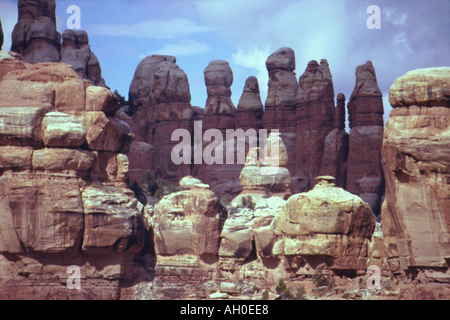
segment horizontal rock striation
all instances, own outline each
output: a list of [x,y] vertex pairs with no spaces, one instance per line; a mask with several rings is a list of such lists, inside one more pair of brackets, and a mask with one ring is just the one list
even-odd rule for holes
[[398,269],[406,269],[410,267],[429,267],[448,268],[448,259],[450,251],[450,240],[449,184],[448,168],[450,163],[448,151],[450,115],[446,95],[446,87],[450,84],[449,68],[418,69],[407,73],[395,81],[389,93],[390,102],[394,108],[386,124],[382,149],[382,162],[386,184],[386,203],[383,212],[383,232],[390,237],[385,237],[385,245],[390,248],[386,257],[392,264],[396,262]]
[[[0,74],[5,74],[0,83],[0,199],[0,262],[2,273],[0,284],[0,299],[38,299],[71,298],[114,299],[120,296],[119,282],[130,278],[131,263],[135,254],[140,252],[144,244],[145,230],[142,217],[143,207],[128,187],[128,170],[129,162],[126,153],[135,136],[127,124],[113,115],[119,108],[118,99],[107,89],[92,86],[78,75],[70,65],[56,63],[39,63],[29,65],[19,56],[1,51]],[[68,266],[77,266],[81,273],[82,290],[70,290],[66,285],[71,274],[68,270]]]

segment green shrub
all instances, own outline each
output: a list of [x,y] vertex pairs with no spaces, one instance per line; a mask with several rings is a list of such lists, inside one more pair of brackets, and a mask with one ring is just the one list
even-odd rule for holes
[[262,300],[268,300],[269,298],[269,292],[267,289],[263,291],[262,296]]
[[284,281],[280,278],[278,283],[275,289],[278,294],[281,294],[287,287]]
[[294,295],[293,300],[304,300],[304,295],[306,292],[305,288],[302,286],[297,288],[297,292],[295,296]]
[[251,195],[246,197],[242,197],[241,202],[242,200],[242,206],[246,208],[248,208],[252,210],[255,210],[256,204],[252,199]]
[[221,202],[223,206],[227,206],[230,205],[231,201],[228,197],[223,197],[221,200]]
[[326,286],[330,289],[332,289],[334,286],[334,281],[330,275],[327,275],[323,274],[323,270],[319,268],[316,271],[313,278],[313,281],[316,286],[317,287],[321,287]]
[[292,295],[291,291],[287,288],[285,288],[280,294],[282,299],[285,300],[290,300],[292,299]]

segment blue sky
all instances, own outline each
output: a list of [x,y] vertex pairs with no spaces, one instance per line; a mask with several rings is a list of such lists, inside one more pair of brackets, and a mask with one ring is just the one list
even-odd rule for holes
[[[98,56],[107,85],[126,96],[137,65],[145,57],[152,54],[167,54],[176,56],[178,65],[185,71],[189,80],[193,105],[204,107],[207,95],[202,72],[210,61],[217,59],[227,60],[231,66],[234,76],[232,101],[237,106],[246,78],[253,75],[258,77],[263,104],[266,98],[268,77],[265,61],[270,54],[281,47],[291,47],[296,52],[296,69],[297,79],[303,73],[309,60],[327,59],[333,76],[335,94],[342,92],[349,98],[355,84],[355,68],[369,60],[373,62],[385,103],[386,117],[389,113],[388,92],[395,79],[410,70],[429,67],[450,66],[450,2],[438,0],[425,1],[421,0],[395,1],[379,0],[155,0],[57,0],[57,28],[61,33],[67,28],[66,22],[70,15],[66,11],[70,5],[78,5],[81,10],[81,28],[88,32],[92,51]],[[0,0],[0,14],[6,39],[3,49],[10,49],[12,28],[17,21],[17,0]],[[366,12],[369,5],[378,5],[381,10],[381,30],[369,30],[365,22],[372,15]]]

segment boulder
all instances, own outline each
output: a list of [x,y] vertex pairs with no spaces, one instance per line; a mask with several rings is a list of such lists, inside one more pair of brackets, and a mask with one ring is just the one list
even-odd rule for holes
[[128,151],[129,146],[133,141],[135,137],[130,127],[124,122],[114,117],[107,117],[103,112],[97,111],[90,112],[86,112],[85,116],[86,136],[86,140],[89,150],[117,152],[124,152]]
[[137,207],[137,202],[136,198],[125,193],[120,188],[93,184],[85,189],[81,194],[83,203],[85,233],[84,231],[82,248],[83,252],[91,254],[111,254],[115,252],[121,252],[138,253],[144,244],[144,231],[142,221],[142,217]]
[[191,188],[167,195],[155,206],[152,221],[154,236],[155,249],[157,257],[156,273],[161,276],[178,275],[210,278],[216,267],[217,258],[220,242],[220,234],[225,216],[222,205],[216,195],[210,190],[201,185],[194,184]]
[[271,228],[276,236],[276,241],[273,248],[273,255],[297,257],[308,256],[328,256],[333,258],[329,262],[329,267],[339,269],[365,269],[365,256],[359,256],[367,238],[371,237],[375,227],[375,219],[369,205],[356,196],[351,194],[343,189],[335,186],[332,177],[325,176],[317,178],[319,182],[311,191],[291,196],[275,217],[271,224]]
[[245,191],[233,200],[228,208],[228,215],[221,233],[221,241],[219,253],[219,269],[226,271],[233,271],[241,269],[243,265],[258,257],[261,258],[274,258],[271,252],[275,238],[273,233],[270,229],[270,225],[277,212],[286,201],[281,198],[276,196],[272,197]]
[[439,67],[435,68],[419,69],[407,72],[406,74],[396,79],[389,93],[389,102],[394,108],[406,106],[450,106],[449,78],[448,75],[450,71],[450,67]]
[[186,254],[200,256],[204,254],[209,255],[217,255],[219,248],[219,239],[221,226],[222,212],[222,208],[220,202],[213,192],[208,189],[201,187],[193,187],[191,189],[173,193],[164,197],[155,207],[155,213],[153,217],[153,225],[155,236],[155,247],[157,255],[182,255]]
[[12,169],[21,170],[30,170],[32,167],[32,163],[33,147],[5,146],[0,146],[0,166],[1,170],[8,170]]
[[120,108],[120,105],[117,97],[114,93],[107,89],[103,87],[95,86],[91,86],[86,89],[86,111],[101,111],[105,113],[105,115],[114,117],[116,113]]
[[288,198],[291,194],[291,176],[289,170],[285,166],[288,162],[288,156],[286,148],[279,134],[275,134],[271,133],[267,139],[265,151],[261,152],[259,148],[250,149],[246,159],[246,163],[240,174],[239,179],[240,183],[244,189],[243,193],[271,194],[284,198]]
[[17,70],[10,72],[5,76],[0,84],[0,100],[13,100],[18,101],[27,100],[31,103],[40,102],[46,104],[50,104],[60,112],[77,111],[85,111],[85,86],[82,79],[76,73],[71,66],[58,63],[38,63],[21,70]]
[[41,170],[62,171],[66,170],[85,171],[90,169],[94,160],[94,155],[88,151],[72,149],[54,148],[46,148],[37,150],[33,151],[32,164],[33,170]]

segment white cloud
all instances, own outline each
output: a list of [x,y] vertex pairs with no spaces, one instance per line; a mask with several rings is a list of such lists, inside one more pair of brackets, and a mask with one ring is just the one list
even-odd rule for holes
[[151,54],[171,55],[176,56],[190,55],[197,54],[202,54],[211,51],[211,48],[206,43],[200,42],[196,40],[183,40],[179,43],[175,44],[167,44],[161,49]]
[[17,23],[18,17],[17,3],[9,0],[0,0],[0,9],[1,7],[0,16],[4,35],[4,39],[3,50],[10,50],[11,46],[11,35],[15,25]]
[[395,25],[404,25],[406,24],[407,14],[405,13],[399,14],[401,13],[397,13],[397,8],[393,8],[385,7],[383,10],[385,18],[391,23]]
[[169,39],[180,38],[199,33],[210,32],[214,29],[199,25],[198,24],[190,20],[183,18],[174,18],[165,20],[158,19],[152,20],[140,21],[133,24],[90,24],[84,26],[90,35],[112,36],[119,37],[128,37],[149,38],[161,40],[162,39]]
[[264,101],[267,94],[267,84],[269,79],[267,70],[265,64],[266,59],[271,53],[268,47],[262,50],[255,46],[252,50],[248,51],[243,49],[244,48],[239,48],[237,52],[232,54],[232,60],[233,64],[256,70],[257,72],[256,76],[259,84],[262,101]]

